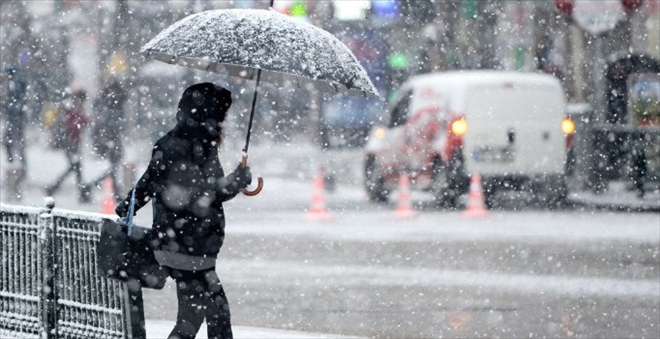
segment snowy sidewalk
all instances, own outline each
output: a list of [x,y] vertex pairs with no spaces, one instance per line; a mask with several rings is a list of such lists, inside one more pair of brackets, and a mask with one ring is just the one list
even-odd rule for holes
[[574,203],[595,208],[608,209],[613,209],[627,211],[651,211],[660,212],[660,190],[656,189],[647,191],[644,197],[638,197],[636,190],[628,190],[624,181],[614,181],[609,183],[607,191],[600,194],[595,194],[589,190],[571,192],[569,196],[569,200]]
[[[333,334],[327,334],[306,332],[286,330],[262,328],[241,326],[232,326],[233,333],[235,338],[264,339],[268,338],[295,339],[312,338],[310,339],[337,338],[357,338],[355,337],[350,337]],[[146,319],[146,330],[148,339],[165,339],[174,326],[174,321]],[[207,339],[206,325],[203,324],[197,336],[198,339]]]

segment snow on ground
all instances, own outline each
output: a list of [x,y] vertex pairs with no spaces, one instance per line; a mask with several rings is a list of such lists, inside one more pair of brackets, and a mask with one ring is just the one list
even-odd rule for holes
[[[241,326],[232,326],[234,337],[238,339],[242,338],[257,339],[302,339],[306,338],[313,339],[348,338],[356,338],[332,334],[316,333],[295,331]],[[174,325],[174,321],[156,320],[147,319],[146,325],[147,338],[167,338]],[[203,324],[196,338],[200,339],[204,339],[208,338],[205,324]]]
[[284,283],[294,276],[299,284],[321,283],[325,286],[360,286],[366,284],[370,286],[419,286],[466,287],[485,290],[490,289],[532,295],[542,291],[546,294],[567,295],[572,297],[589,296],[610,296],[626,298],[647,298],[656,299],[660,298],[659,286],[657,280],[629,280],[599,277],[577,277],[554,275],[543,275],[479,272],[473,270],[429,269],[390,267],[334,265],[315,265],[289,261],[225,260],[218,260],[219,271],[232,275],[232,283],[247,284],[264,278],[264,271],[270,284]]

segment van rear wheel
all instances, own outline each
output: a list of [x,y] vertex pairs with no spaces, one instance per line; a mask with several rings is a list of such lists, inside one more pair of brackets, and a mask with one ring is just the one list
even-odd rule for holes
[[366,160],[364,169],[365,183],[365,187],[368,198],[371,202],[383,203],[388,201],[389,193],[385,186],[385,181],[378,166],[377,158],[373,155],[369,155]]
[[443,208],[456,208],[457,204],[457,193],[452,183],[452,179],[450,175],[451,171],[440,158],[436,158],[433,163],[432,172],[432,192],[437,205]]

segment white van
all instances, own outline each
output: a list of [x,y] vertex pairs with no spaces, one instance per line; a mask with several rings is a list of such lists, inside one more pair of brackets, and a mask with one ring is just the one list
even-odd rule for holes
[[564,92],[559,80],[548,74],[494,71],[456,71],[415,76],[403,84],[396,92],[386,115],[390,117],[386,125],[376,126],[371,132],[365,150],[365,184],[370,201],[386,201],[390,192],[396,189],[400,174],[408,173],[412,189],[432,192],[438,203],[452,207],[456,205],[458,197],[468,191],[471,175],[480,174],[487,206],[492,206],[494,193],[500,190],[519,190],[528,192],[541,201],[553,206],[563,202],[567,195],[564,172],[566,157],[566,136],[562,128],[570,127],[571,122],[566,120],[566,106]]

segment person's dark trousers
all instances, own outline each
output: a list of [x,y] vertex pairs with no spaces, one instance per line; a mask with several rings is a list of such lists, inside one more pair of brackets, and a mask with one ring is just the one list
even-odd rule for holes
[[16,159],[19,162],[21,170],[19,176],[16,180],[18,186],[26,177],[27,171],[27,159],[26,155],[25,142],[22,135],[19,137],[11,137],[11,141],[5,143],[7,158],[8,162],[13,163]]
[[61,185],[71,172],[75,173],[76,181],[80,195],[79,197],[81,202],[85,202],[89,201],[89,188],[85,184],[82,178],[81,161],[79,149],[76,147],[71,147],[64,150],[68,161],[69,162],[69,166],[65,172],[60,175],[53,185],[47,187],[47,194],[50,195],[54,194],[59,189]]
[[169,275],[176,281],[177,287],[178,310],[176,324],[168,339],[183,339],[194,338],[206,317],[208,339],[229,339],[233,338],[231,327],[229,304],[220,281],[214,268],[198,271],[187,271],[168,268]]
[[111,149],[109,153],[109,158],[110,164],[109,175],[112,180],[112,184],[113,193],[117,202],[121,201],[123,197],[121,195],[121,191],[120,193],[118,175],[122,169],[123,161],[123,147],[120,136],[115,139],[114,145]]
[[24,139],[5,136],[10,139],[5,141],[6,153],[8,162],[18,164],[10,169],[8,168],[6,173],[7,177],[5,182],[8,195],[17,200],[21,200],[23,195],[23,190],[22,186],[27,177],[27,158],[25,152],[25,148]]
[[645,143],[644,134],[638,133],[633,135],[632,152],[632,175],[633,183],[638,192],[638,197],[645,197],[644,181],[646,176],[647,170],[647,161],[645,151]]
[[119,143],[116,146],[112,148],[107,157],[110,163],[110,166],[108,170],[90,184],[90,186],[95,186],[100,188],[103,182],[107,178],[112,179],[112,188],[114,197],[117,202],[121,201],[123,198],[120,191],[119,186],[117,174],[121,168],[123,157],[123,148]]

